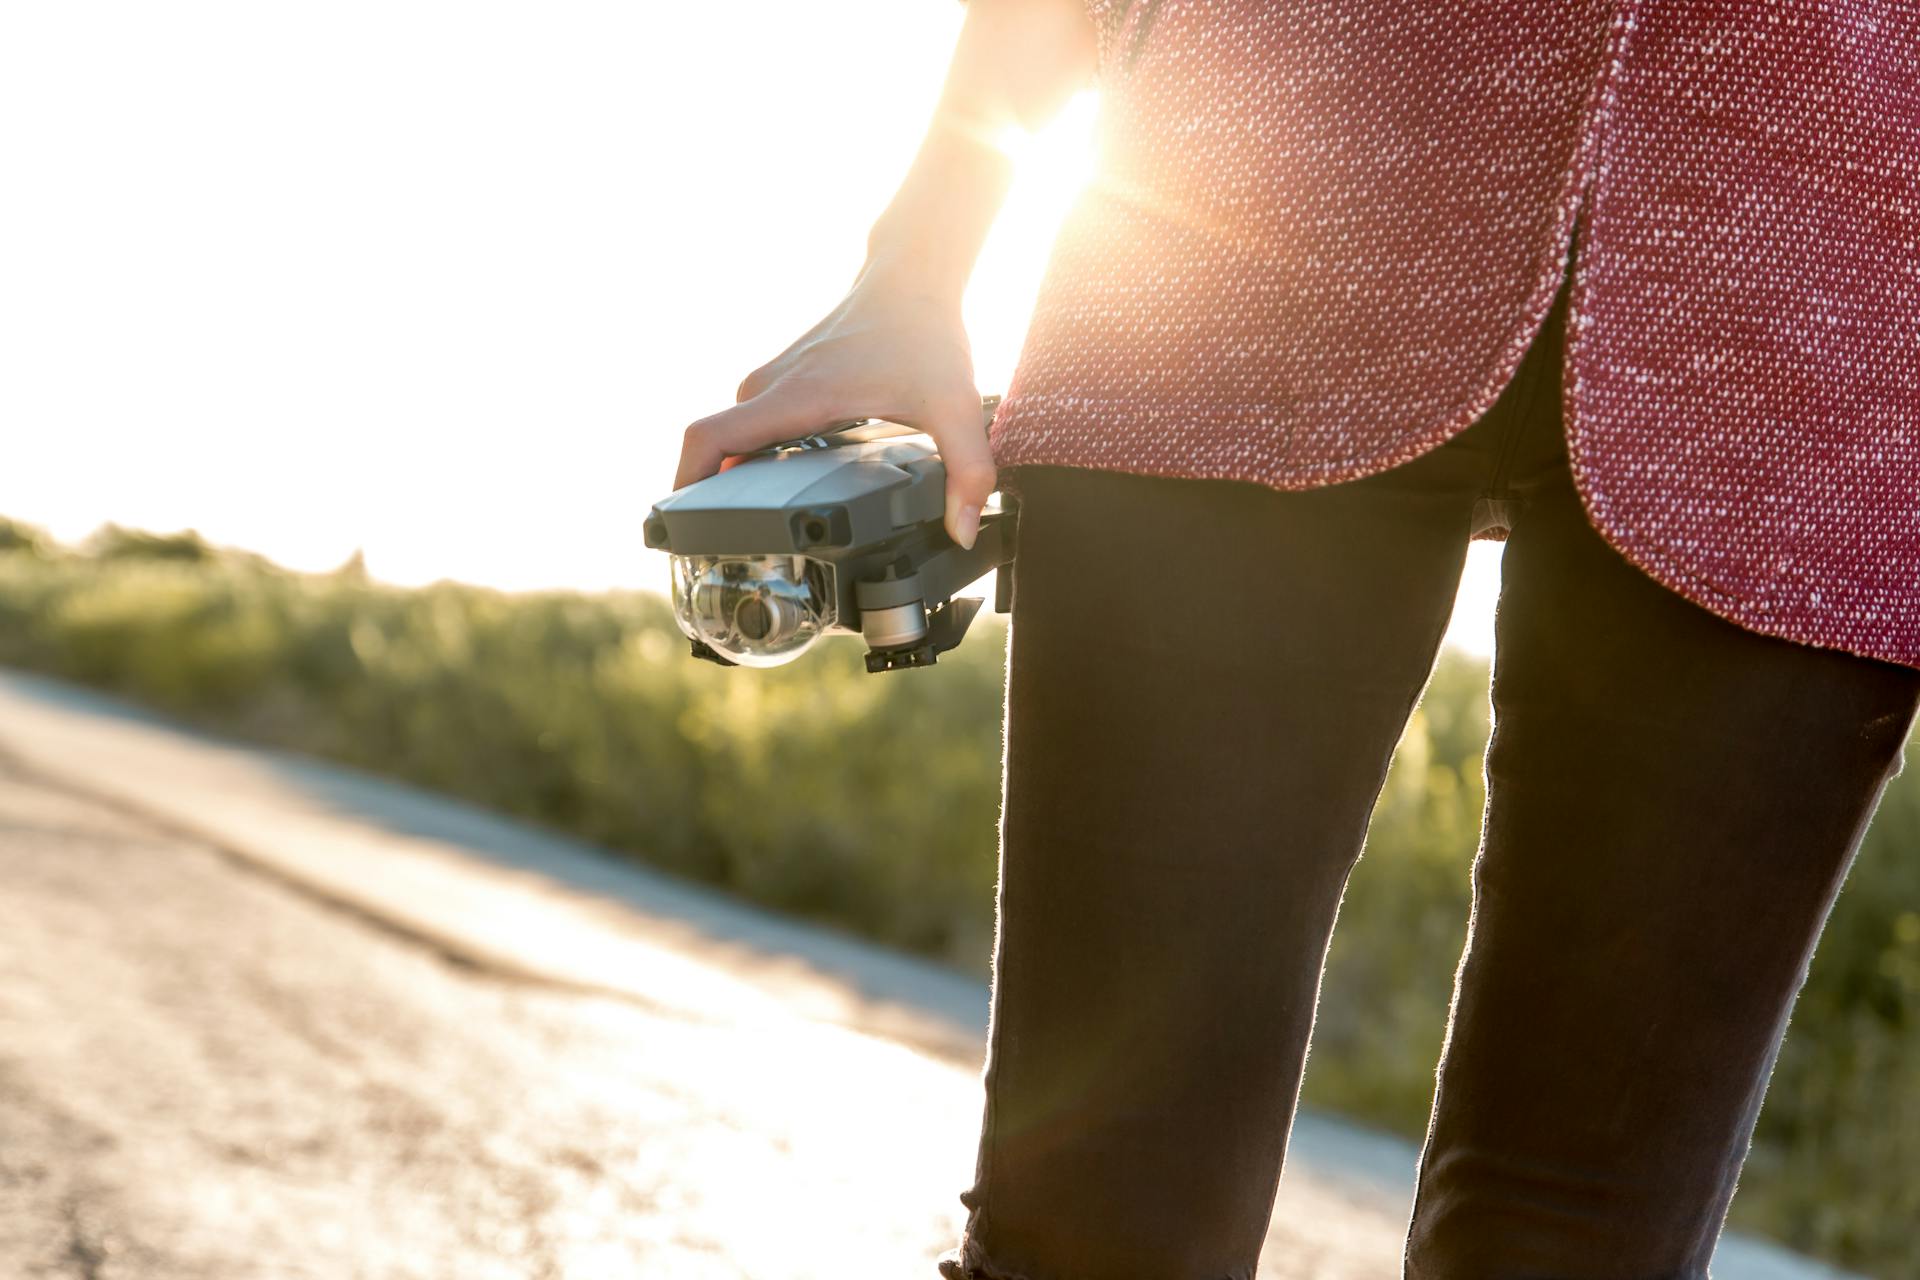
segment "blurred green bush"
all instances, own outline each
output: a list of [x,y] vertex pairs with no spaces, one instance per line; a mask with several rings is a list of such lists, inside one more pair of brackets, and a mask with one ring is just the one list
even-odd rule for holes
[[[926,676],[868,677],[854,642],[829,643],[797,665],[749,677],[690,660],[663,598],[649,593],[510,595],[449,582],[407,591],[369,582],[357,558],[334,574],[300,575],[187,535],[159,536],[108,527],[78,550],[60,547],[36,530],[0,519],[0,661],[123,693],[210,728],[388,774],[552,826],[761,902],[985,974],[992,939],[1005,623],[983,615],[974,638]],[[1783,1049],[1733,1214],[1736,1223],[1827,1259],[1890,1276],[1920,1271],[1920,767],[1910,767],[1890,788],[1829,925]],[[1469,864],[1478,840],[1488,713],[1486,663],[1448,651],[1404,735],[1343,906],[1323,987],[1305,1099],[1420,1140],[1469,906]]]

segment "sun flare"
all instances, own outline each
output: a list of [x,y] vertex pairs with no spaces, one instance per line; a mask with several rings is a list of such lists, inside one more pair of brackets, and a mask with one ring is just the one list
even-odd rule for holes
[[1094,127],[1098,109],[1098,95],[1090,91],[1075,96],[1046,128],[1031,134],[1015,132],[1002,142],[1016,164],[1014,183],[978,265],[966,301],[966,320],[975,349],[976,375],[984,391],[1003,390],[1015,364],[1050,249],[1065,216],[1090,179],[1094,169]]

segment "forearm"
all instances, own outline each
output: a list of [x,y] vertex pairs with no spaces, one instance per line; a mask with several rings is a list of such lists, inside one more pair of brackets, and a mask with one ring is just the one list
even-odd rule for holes
[[1095,55],[1094,32],[1082,0],[971,0],[939,103],[925,139],[897,194],[871,231],[865,273],[892,277],[920,292],[957,302],[1011,180],[1011,163],[1000,143],[1015,129],[1039,129],[1092,77]]

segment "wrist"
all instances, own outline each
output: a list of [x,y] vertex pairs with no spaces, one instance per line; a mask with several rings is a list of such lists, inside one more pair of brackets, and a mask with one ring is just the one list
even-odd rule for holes
[[929,135],[905,182],[869,232],[867,259],[860,278],[957,303],[1012,179],[1012,161],[1002,150],[965,130],[937,127]]
[[958,311],[972,267],[972,256],[956,253],[954,246],[931,237],[906,234],[870,237],[868,253],[853,287],[861,292],[879,292]]

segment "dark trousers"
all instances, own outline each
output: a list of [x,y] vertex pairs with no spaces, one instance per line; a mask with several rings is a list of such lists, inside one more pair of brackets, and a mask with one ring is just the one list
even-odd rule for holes
[[1920,705],[1920,670],[1754,634],[1690,602],[1633,567],[1593,530],[1570,479],[1559,411],[1563,300],[1495,409],[1440,448],[1371,478],[1304,491],[1033,465],[1005,478],[1023,501],[1010,639],[997,931],[984,1119],[966,1237],[941,1273],[1004,1280],[1221,1280],[1252,1277],[1270,1220],[1335,913],[1394,748],[1435,662],[1476,518],[1507,512],[1482,843],[1472,865],[1473,906],[1409,1229],[1404,1274],[1424,1278],[1704,1277],[1813,946]]

